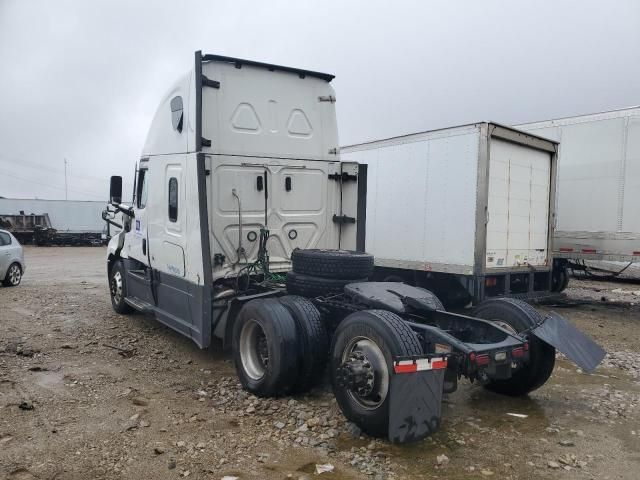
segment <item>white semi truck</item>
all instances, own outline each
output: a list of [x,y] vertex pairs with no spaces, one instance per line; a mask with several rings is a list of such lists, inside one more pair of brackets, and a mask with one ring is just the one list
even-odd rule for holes
[[434,291],[445,303],[456,304],[478,303],[488,297],[501,296],[535,297],[557,289],[557,278],[553,276],[551,255],[555,216],[556,142],[494,123],[477,123],[341,147],[341,159],[368,165],[365,243],[366,251],[375,255],[375,278],[408,282]]
[[553,256],[578,269],[585,268],[584,260],[623,262],[640,262],[640,216],[637,209],[640,204],[640,106],[619,110],[518,125],[516,128],[560,142],[558,154],[558,178],[557,223],[554,240]]
[[364,240],[366,198],[360,165],[339,160],[333,75],[196,52],[194,68],[170,89],[154,117],[137,171],[133,205],[122,204],[122,177],[111,177],[110,204],[102,218],[123,228],[108,244],[107,270],[112,306],[118,313],[143,312],[192,339],[201,348],[209,347],[216,336],[232,353],[242,387],[257,395],[272,396],[305,391],[319,381],[327,365],[336,399],[345,416],[372,435],[385,436],[396,442],[416,441],[439,428],[442,391],[453,391],[461,375],[503,395],[524,395],[544,384],[553,371],[556,347],[589,372],[604,357],[604,351],[557,314],[542,315],[523,302],[507,298],[487,300],[478,306],[471,317],[447,312],[433,292],[396,282],[370,282],[374,257],[356,249]]

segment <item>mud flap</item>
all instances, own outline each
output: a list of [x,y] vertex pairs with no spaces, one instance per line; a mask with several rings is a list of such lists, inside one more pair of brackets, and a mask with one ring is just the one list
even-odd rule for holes
[[390,385],[389,423],[388,436],[390,441],[396,443],[403,443],[419,441],[437,431],[440,427],[443,386],[444,376],[447,364],[446,358],[440,357],[404,360],[394,361],[394,371],[391,376]]
[[551,312],[540,324],[531,330],[532,334],[551,345],[561,352],[565,355],[587,373],[592,373],[606,355],[606,351],[589,337],[580,331],[567,320],[555,312]]

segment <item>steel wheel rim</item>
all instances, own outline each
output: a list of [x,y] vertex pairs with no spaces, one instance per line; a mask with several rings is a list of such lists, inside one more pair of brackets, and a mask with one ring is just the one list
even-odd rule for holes
[[380,407],[386,399],[389,387],[390,377],[385,356],[378,344],[369,338],[363,336],[352,338],[343,351],[342,359],[342,363],[346,362],[354,352],[362,352],[370,363],[374,373],[374,382],[372,392],[368,395],[362,396],[350,389],[347,390],[348,394],[358,405],[367,410],[373,410]]
[[14,264],[10,267],[9,274],[9,280],[12,285],[17,285],[20,283],[21,277],[21,271],[19,266]]
[[491,321],[500,327],[518,336],[518,332],[510,324],[498,319],[492,319]]
[[269,355],[266,336],[263,329],[256,320],[251,319],[243,325],[240,335],[239,344],[240,356],[243,368],[246,374],[253,380],[257,381],[264,377],[267,371],[269,364]]
[[111,286],[111,294],[113,299],[116,303],[120,303],[122,296],[122,289],[123,291],[122,282],[122,276],[120,271],[116,271],[112,277]]

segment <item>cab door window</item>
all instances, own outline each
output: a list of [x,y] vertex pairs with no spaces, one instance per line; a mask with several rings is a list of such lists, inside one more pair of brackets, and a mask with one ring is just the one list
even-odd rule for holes
[[169,221],[175,223],[178,219],[178,204],[179,200],[178,193],[178,181],[176,177],[170,177],[168,185],[168,211]]
[[144,209],[146,206],[148,194],[148,171],[145,169],[139,171],[138,183],[136,195],[137,201],[137,208]]

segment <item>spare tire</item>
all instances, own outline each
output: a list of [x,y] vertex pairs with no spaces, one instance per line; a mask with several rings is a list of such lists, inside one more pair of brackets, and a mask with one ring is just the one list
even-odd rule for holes
[[307,391],[320,381],[328,358],[329,338],[320,313],[310,300],[299,296],[288,295],[279,298],[280,302],[289,310],[296,323],[299,345],[298,375],[291,392],[300,393]]
[[325,278],[342,279],[360,279],[369,277],[373,273],[374,263],[374,259],[372,255],[362,252],[343,250],[313,249],[295,249],[292,254],[293,271],[299,274],[308,275]]
[[294,272],[288,272],[286,280],[287,293],[294,295],[299,295],[303,297],[313,298],[321,296],[343,294],[344,286],[350,283],[361,282],[366,281],[366,279],[335,279],[325,278],[301,274]]

